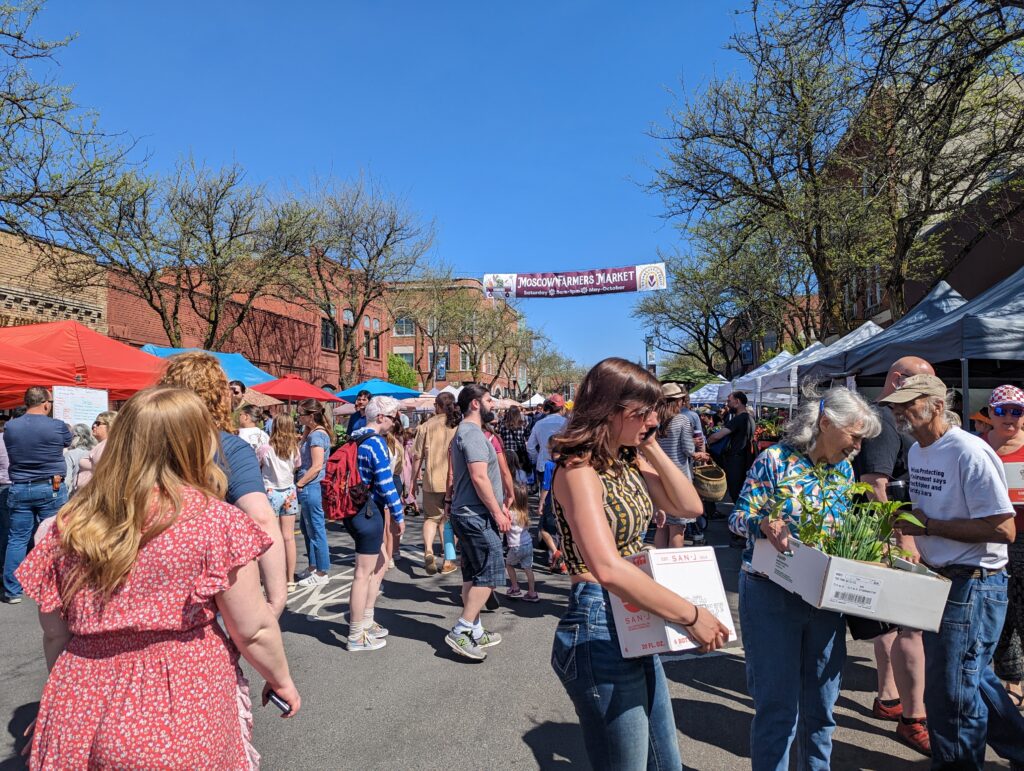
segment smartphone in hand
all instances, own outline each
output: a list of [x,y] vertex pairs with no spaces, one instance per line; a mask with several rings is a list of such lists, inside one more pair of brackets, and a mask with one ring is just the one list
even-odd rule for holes
[[269,703],[273,703],[284,715],[290,713],[292,709],[290,705],[285,701],[274,691],[270,691],[267,695]]

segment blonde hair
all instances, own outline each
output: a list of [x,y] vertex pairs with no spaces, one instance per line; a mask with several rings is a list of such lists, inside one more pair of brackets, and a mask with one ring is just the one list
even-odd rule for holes
[[118,411],[104,411],[97,415],[94,422],[106,426],[109,430],[112,426],[118,414]]
[[525,486],[517,482],[513,486],[513,504],[510,509],[514,523],[518,526],[525,529],[529,526],[530,520],[528,497],[528,492]]
[[197,395],[186,389],[159,386],[139,392],[127,402],[112,429],[92,480],[58,513],[58,524],[61,546],[65,554],[78,557],[68,582],[62,589],[62,601],[66,608],[80,588],[90,587],[107,600],[129,577],[142,547],[174,524],[181,510],[183,487],[192,487],[213,498],[222,498],[227,488],[226,476],[213,460],[219,449],[219,436],[206,408]]
[[204,402],[217,428],[231,434],[237,433],[232,416],[230,394],[227,377],[217,359],[208,353],[200,351],[189,351],[170,357],[159,385],[173,386],[190,390],[197,394]]
[[289,412],[283,412],[273,419],[269,445],[279,459],[290,460],[298,449],[299,443],[295,420]]

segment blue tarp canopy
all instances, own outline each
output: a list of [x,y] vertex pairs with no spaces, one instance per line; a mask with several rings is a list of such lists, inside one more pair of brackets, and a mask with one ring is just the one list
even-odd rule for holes
[[355,385],[343,391],[339,391],[336,395],[348,402],[354,402],[358,393],[364,390],[369,391],[372,396],[388,396],[398,399],[420,397],[420,391],[403,387],[374,377],[374,379]]
[[[218,359],[229,380],[239,380],[248,387],[274,380],[274,376],[262,370],[254,365],[240,353],[225,353],[210,351],[204,351]],[[203,350],[196,348],[184,348],[162,347],[147,344],[142,347],[143,351],[157,356],[161,358],[167,358],[183,352]]]

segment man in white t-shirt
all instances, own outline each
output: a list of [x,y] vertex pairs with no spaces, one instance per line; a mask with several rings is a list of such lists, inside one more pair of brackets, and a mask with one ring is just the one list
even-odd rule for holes
[[933,768],[983,768],[987,742],[1001,756],[1011,760],[1013,769],[1024,769],[1024,717],[1014,707],[990,665],[1007,609],[1007,545],[1015,539],[1014,511],[1008,495],[1002,462],[985,441],[949,424],[946,418],[947,392],[944,383],[934,375],[921,374],[906,378],[900,387],[879,401],[891,405],[899,428],[917,439],[908,456],[910,497],[921,526],[905,522],[896,523],[897,531],[913,536],[922,561],[952,582],[939,632],[924,632],[926,664],[925,697]]

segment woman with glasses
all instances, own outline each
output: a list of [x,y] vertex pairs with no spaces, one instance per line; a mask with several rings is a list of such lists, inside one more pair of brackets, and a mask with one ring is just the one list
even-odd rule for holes
[[87,455],[79,460],[78,473],[75,483],[75,490],[79,489],[87,483],[93,475],[96,465],[104,450],[108,433],[118,413],[114,411],[104,411],[97,416],[91,427],[93,437],[98,441],[92,448]]
[[353,539],[356,553],[356,566],[350,594],[348,652],[376,650],[385,646],[388,630],[374,620],[375,601],[390,558],[385,542],[385,510],[390,511],[391,534],[397,540],[404,531],[404,508],[394,480],[389,450],[385,436],[394,431],[399,424],[398,401],[388,396],[378,396],[370,399],[365,408],[366,425],[354,432],[351,438],[358,441],[357,464],[361,480],[368,486],[369,494],[363,508],[356,514],[343,520],[344,527]]
[[[1011,699],[1019,709],[1024,708],[1024,652],[1022,648],[1024,644],[1024,491],[1019,480],[1015,483],[1011,474],[1007,474],[1010,485],[1011,499],[1014,503],[1015,515],[1016,539],[1009,547],[1008,607],[1002,633],[994,655],[994,669],[997,676],[1002,680]],[[990,396],[988,414],[993,427],[982,436],[995,451],[1005,465],[1024,463],[1024,390],[1011,385],[1004,385],[995,389]]]
[[623,359],[608,358],[595,365],[582,380],[568,424],[550,440],[556,467],[552,484],[556,514],[572,584],[567,610],[557,626],[550,662],[576,708],[591,766],[596,769],[681,769],[674,716],[664,671],[658,655],[627,659],[621,655],[617,633],[608,608],[610,595],[683,626],[704,652],[723,646],[729,631],[710,613],[655,582],[626,558],[640,551],[655,507],[679,516],[696,517],[703,509],[694,487],[656,442],[657,408],[662,399],[662,385],[647,370]]
[[299,447],[300,463],[296,485],[301,512],[301,522],[309,563],[307,570],[300,574],[298,584],[302,586],[313,586],[327,583],[330,563],[326,530],[326,524],[322,501],[321,482],[326,472],[326,463],[331,447],[331,431],[323,404],[315,399],[305,399],[298,403],[298,421],[303,430]]

